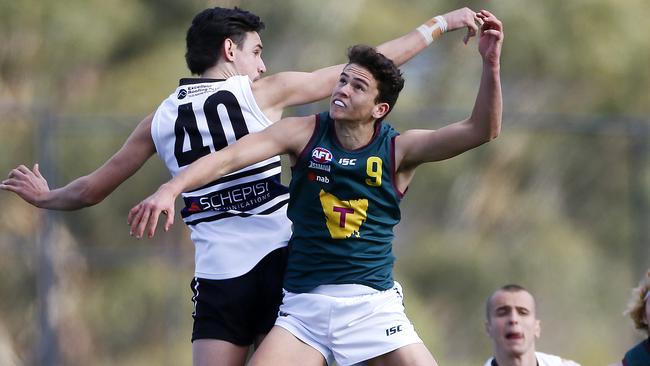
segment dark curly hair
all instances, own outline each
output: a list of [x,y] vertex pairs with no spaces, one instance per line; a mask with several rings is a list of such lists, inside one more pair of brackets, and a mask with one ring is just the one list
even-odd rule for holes
[[389,106],[389,112],[392,110],[404,85],[404,79],[401,72],[393,62],[374,48],[366,45],[356,45],[348,48],[348,54],[349,64],[355,64],[361,66],[369,71],[378,83],[378,95],[375,101],[377,103],[387,103]]
[[257,15],[236,7],[232,9],[228,8],[214,7],[202,11],[195,16],[187,32],[186,43],[187,50],[185,56],[188,68],[194,74],[200,75],[218,62],[219,50],[225,39],[230,38],[241,49],[246,33],[252,31],[259,32],[264,29],[265,25]]

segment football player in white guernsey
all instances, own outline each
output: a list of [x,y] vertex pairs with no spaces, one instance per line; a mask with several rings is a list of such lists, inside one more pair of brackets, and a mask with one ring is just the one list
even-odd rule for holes
[[580,366],[576,363],[560,357],[543,353],[536,351],[535,344],[541,333],[541,325],[536,316],[536,303],[533,295],[524,288],[515,284],[510,284],[497,289],[488,299],[486,303],[486,330],[493,342],[493,348],[494,356],[488,359],[484,366]]
[[[50,190],[36,163],[32,170],[22,165],[11,171],[7,179],[0,184],[0,189],[14,192],[30,204],[46,209],[74,210],[98,204],[132,175],[157,151],[173,175],[201,156],[225,147],[248,133],[261,130],[280,118],[284,108],[320,100],[328,96],[344,65],[333,66],[310,72],[283,72],[265,77],[266,68],[262,59],[262,43],[259,32],[265,27],[257,16],[244,10],[215,7],[203,11],[195,17],[187,35],[187,61],[190,71],[200,78],[181,80],[180,85],[158,109],[140,122],[122,147],[100,168],[59,188]],[[279,183],[279,159],[271,158],[186,195],[183,217],[192,230],[192,239],[196,246],[196,275],[192,282],[194,304],[193,365],[243,365],[250,345],[259,342],[272,326],[280,296],[284,251],[290,232],[290,224],[285,215],[287,194]],[[400,65],[426,48],[434,38],[446,31],[467,28],[464,43],[478,31],[476,14],[467,7],[437,17],[405,35],[380,45],[378,49]],[[219,291],[227,291],[230,296],[216,296]],[[261,286],[270,292],[257,291]]]
[[135,235],[153,235],[161,214],[166,213],[164,230],[172,226],[175,198],[181,193],[209,184],[245,167],[280,154],[288,154],[294,169],[290,188],[292,197],[288,212],[294,226],[284,284],[286,290],[275,325],[252,357],[250,366],[278,365],[315,366],[336,364],[344,366],[365,362],[369,365],[436,365],[436,361],[418,336],[404,311],[400,286],[393,279],[392,231],[399,220],[399,203],[418,167],[424,164],[448,159],[488,142],[497,137],[501,128],[502,100],[500,77],[500,57],[503,39],[503,29],[500,21],[487,10],[476,14],[482,24],[477,48],[482,60],[482,73],[475,104],[469,117],[438,129],[412,129],[400,134],[382,121],[392,108],[405,81],[395,64],[369,46],[354,46],[348,53],[349,60],[332,90],[329,111],[313,116],[285,118],[257,133],[248,134],[237,142],[197,160],[129,212],[128,220]]

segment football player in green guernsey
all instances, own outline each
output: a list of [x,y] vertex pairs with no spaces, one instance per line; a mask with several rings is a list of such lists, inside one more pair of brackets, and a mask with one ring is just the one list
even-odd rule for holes
[[504,36],[501,22],[487,10],[477,13],[482,24],[477,48],[483,60],[481,81],[473,110],[468,118],[435,130],[425,129],[409,130],[399,135],[384,119],[395,103],[404,83],[401,73],[392,62],[374,49],[366,46],[355,46],[348,51],[349,60],[332,92],[329,111],[314,116],[286,118],[260,132],[247,135],[225,149],[199,159],[131,210],[128,219],[132,233],[138,237],[154,234],[160,213],[166,214],[165,231],[173,222],[175,198],[182,192],[198,187],[244,167],[279,154],[288,154],[293,167],[288,214],[293,226],[282,304],[275,325],[251,360],[251,365],[320,365],[336,363],[342,366],[365,362],[369,365],[436,365],[434,358],[420,339],[404,312],[401,286],[392,277],[393,258],[392,249],[393,229],[400,219],[399,203],[418,166],[424,163],[448,159],[496,138],[501,127],[502,101],[500,78],[500,55]]

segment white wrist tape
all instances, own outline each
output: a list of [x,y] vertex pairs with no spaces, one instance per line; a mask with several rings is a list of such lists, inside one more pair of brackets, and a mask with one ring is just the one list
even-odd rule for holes
[[416,30],[421,33],[425,40],[428,46],[430,44],[437,38],[447,31],[448,25],[446,21],[443,16],[436,16],[420,26]]

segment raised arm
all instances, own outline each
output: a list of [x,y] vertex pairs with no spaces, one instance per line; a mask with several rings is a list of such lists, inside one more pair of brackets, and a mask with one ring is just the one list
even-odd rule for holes
[[23,165],[12,170],[6,179],[0,185],[0,189],[10,191],[15,193],[27,202],[37,207],[56,210],[74,210],[94,205],[100,202],[140,168],[155,151],[154,145],[150,133],[150,129],[153,113],[141,121],[122,147],[105,163],[101,167],[89,174],[76,179],[61,188],[50,190],[47,181],[41,174],[37,163],[32,170]]
[[218,179],[225,175],[280,154],[289,154],[294,157],[298,155],[307,144],[314,128],[315,116],[297,117],[283,119],[260,132],[249,134],[223,149],[200,158],[188,166],[184,170],[162,186],[152,195],[131,209],[129,213],[127,222],[131,225],[131,234],[140,239],[146,230],[148,237],[153,237],[160,213],[168,215],[163,228],[166,232],[173,223],[174,213],[174,200],[180,193],[205,185]]
[[407,131],[396,139],[396,159],[398,163],[397,171],[401,189],[410,182],[414,168],[423,163],[448,159],[491,140],[497,137],[500,131],[502,116],[502,98],[500,78],[500,54],[504,36],[502,24],[496,17],[484,10],[478,13],[483,23],[480,36],[478,49],[483,61],[483,69],[478,94],[470,117],[466,119],[435,130],[411,130]]
[[[282,72],[261,79],[252,84],[256,100],[267,116],[273,120],[278,120],[285,107],[310,103],[329,96],[332,86],[336,83],[344,65],[342,64],[324,68],[311,72]],[[468,31],[464,39],[465,43],[474,35],[478,29],[476,23],[478,19],[476,14],[470,8],[462,8],[432,19],[416,29],[400,37],[384,43],[376,47],[379,51],[394,61],[398,66],[404,64],[428,46],[434,38],[438,37],[445,31],[451,31],[466,27]],[[437,26],[442,27],[440,32],[435,32],[436,26],[424,27],[442,19]],[[429,29],[431,37],[427,39],[425,29]]]

